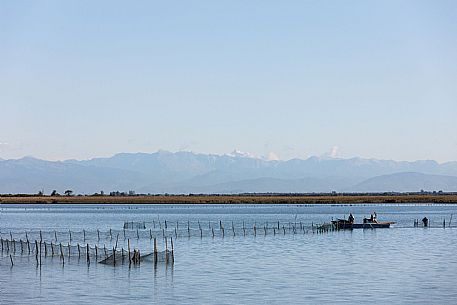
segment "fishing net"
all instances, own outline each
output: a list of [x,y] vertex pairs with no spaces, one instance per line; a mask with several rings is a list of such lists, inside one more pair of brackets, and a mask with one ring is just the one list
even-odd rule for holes
[[146,227],[145,222],[135,222],[131,221],[133,222],[124,222],[123,228],[126,229],[146,229]]
[[130,252],[123,250],[114,251],[108,256],[104,259],[98,262],[102,264],[115,266],[118,265],[126,264],[155,263],[164,262],[166,263],[174,261],[174,256],[172,252],[167,250],[154,253],[154,252],[143,255],[141,255],[139,251]]
[[0,262],[13,264],[17,259],[30,258],[40,264],[45,264],[56,258],[65,263],[75,259],[88,261],[87,262],[96,262],[113,266],[132,263],[169,263],[174,261],[174,252],[169,250],[153,252],[145,252],[145,255],[140,255],[140,251],[136,249],[130,252],[123,248],[118,249],[114,247],[100,246],[96,245],[92,247],[88,244],[82,245],[78,244],[74,245],[67,243],[68,244],[39,241],[29,242],[31,241],[0,239],[1,249]]
[[285,234],[296,234],[312,232],[319,227],[314,224],[305,224],[301,222],[269,222],[257,223],[254,221],[245,221],[225,222],[220,221],[216,222],[210,221],[204,223],[199,221],[176,222],[162,221],[143,222],[125,221],[120,229],[115,229],[101,230],[97,229],[81,230],[48,230],[6,231],[0,232],[0,238],[12,240],[40,240],[53,241],[53,243],[72,244],[79,244],[84,245],[88,243],[91,245],[96,244],[115,246],[117,241],[121,243],[128,240],[133,241],[146,241],[155,238],[166,238],[197,237],[201,238],[206,237],[245,236]]

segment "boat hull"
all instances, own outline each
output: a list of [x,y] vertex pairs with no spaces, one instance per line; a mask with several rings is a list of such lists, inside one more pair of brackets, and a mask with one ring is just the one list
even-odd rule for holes
[[338,220],[336,221],[332,221],[332,224],[338,229],[344,230],[361,229],[367,229],[386,228],[390,228],[390,225],[395,223],[393,222],[376,222],[356,223],[351,223],[347,221],[343,220]]
[[356,224],[352,224],[352,228],[355,229],[366,229],[385,228],[390,228],[391,222],[386,222],[382,223],[366,223]]

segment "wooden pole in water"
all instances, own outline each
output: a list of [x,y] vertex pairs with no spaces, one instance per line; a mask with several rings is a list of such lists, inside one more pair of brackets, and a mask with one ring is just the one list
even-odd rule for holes
[[10,256],[11,265],[13,268],[14,264],[13,259],[11,253]]
[[97,229],[98,243],[100,240],[100,234],[99,229]]
[[130,246],[130,241],[128,238],[128,246],[129,260],[129,265],[131,263],[131,259]]
[[114,246],[113,248],[113,266],[117,265],[116,264],[116,252]]
[[62,243],[60,243],[60,250],[61,256],[60,256],[62,260],[63,266],[65,262],[64,263],[65,259],[64,257]]
[[69,238],[71,244],[72,238],[71,232],[69,229]]
[[55,241],[57,244],[57,236],[56,231],[54,231],[55,235],[54,233],[55,237]]
[[45,241],[44,243],[45,257],[47,257],[47,245]]
[[154,236],[154,263],[156,266],[158,257],[157,246],[157,240]]
[[96,243],[95,245],[95,251],[96,261],[98,258],[98,248]]
[[174,262],[174,245],[172,237],[171,239],[171,247],[172,251],[171,249],[172,265]]
[[86,236],[84,228],[83,230],[83,242],[87,241],[86,240]]
[[167,265],[168,263],[168,247],[167,238],[165,238],[166,251],[165,252],[165,261]]
[[86,245],[86,249],[87,263],[90,264],[89,248],[88,242]]
[[212,236],[214,239],[215,233],[214,232],[214,228],[213,227],[211,228],[212,232]]
[[152,239],[152,229],[149,230],[150,239]]
[[77,244],[78,254],[78,258],[80,258],[80,246],[78,242]]
[[118,243],[119,233],[118,233],[116,238],[115,249],[117,249]]
[[69,242],[68,244],[68,256],[70,259],[71,251],[71,247]]
[[35,254],[37,265],[39,264],[38,257],[38,244],[36,240],[35,241]]

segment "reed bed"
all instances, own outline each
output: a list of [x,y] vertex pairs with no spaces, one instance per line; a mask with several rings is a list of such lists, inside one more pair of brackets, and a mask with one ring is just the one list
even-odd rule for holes
[[386,195],[352,194],[322,195],[185,195],[123,196],[23,196],[13,195],[0,197],[0,204],[366,204],[407,203],[428,204],[432,203],[443,204],[453,204],[457,203],[457,194],[438,194],[416,194]]

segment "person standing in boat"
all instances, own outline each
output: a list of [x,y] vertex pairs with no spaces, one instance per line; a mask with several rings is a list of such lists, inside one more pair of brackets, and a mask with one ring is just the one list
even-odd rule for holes
[[423,225],[424,227],[428,227],[428,223],[429,221],[427,217],[425,217],[422,219]]
[[355,219],[353,215],[352,214],[351,212],[348,218],[348,222],[351,223],[353,223]]

